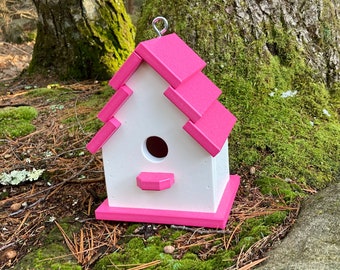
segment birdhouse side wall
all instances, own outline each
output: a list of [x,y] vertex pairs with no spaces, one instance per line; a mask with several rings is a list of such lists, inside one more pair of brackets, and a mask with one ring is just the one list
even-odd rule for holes
[[229,180],[230,171],[229,170],[229,160],[228,141],[227,139],[221,150],[212,160],[212,168],[213,176],[212,176],[214,180],[213,182],[214,184],[213,188],[214,192],[214,205],[218,205],[219,204],[224,191],[227,184]]

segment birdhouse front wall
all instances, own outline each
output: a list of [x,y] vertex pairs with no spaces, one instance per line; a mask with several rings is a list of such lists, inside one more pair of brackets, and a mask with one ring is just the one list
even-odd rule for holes
[[[125,84],[131,89],[133,93],[122,107],[115,113],[115,117],[121,124],[120,128],[109,138],[102,148],[106,183],[109,206],[118,207],[192,211],[205,212],[215,212],[217,208],[229,178],[228,143],[225,143],[220,153],[213,157],[192,138],[183,128],[188,119],[164,94],[169,85],[151,66],[143,62],[127,81]],[[174,173],[174,182],[171,187],[163,190],[143,190],[137,185],[136,177],[142,172]],[[162,147],[159,143],[159,139],[165,144],[167,149],[166,154],[150,152],[149,141],[156,144],[154,148]],[[158,138],[155,143],[151,138]]]

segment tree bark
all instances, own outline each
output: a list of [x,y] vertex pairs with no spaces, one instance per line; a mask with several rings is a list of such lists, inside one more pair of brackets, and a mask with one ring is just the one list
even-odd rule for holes
[[135,31],[130,19],[127,14],[122,0],[83,0],[79,1],[73,0],[33,0],[37,10],[38,15],[37,36],[32,59],[29,69],[29,73],[51,73],[56,75],[62,79],[87,79],[91,78],[102,79],[108,79],[118,69],[134,48],[134,35]]
[[133,14],[134,10],[134,0],[127,0],[127,10],[129,14]]

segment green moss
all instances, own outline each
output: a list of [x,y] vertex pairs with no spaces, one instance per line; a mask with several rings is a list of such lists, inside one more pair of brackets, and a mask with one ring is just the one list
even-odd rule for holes
[[238,253],[239,253],[243,250],[247,250],[248,249],[255,243],[263,237],[265,235],[261,235],[257,237],[251,236],[246,236],[240,239],[240,240],[235,247],[235,251]]
[[113,89],[109,85],[105,85],[93,95],[83,101],[77,102],[76,107],[77,114],[74,113],[74,108],[71,109],[71,116],[66,118],[62,120],[63,123],[69,125],[71,128],[71,133],[73,129],[80,129],[84,132],[94,132],[98,131],[103,124],[97,117],[99,111],[107,102],[114,93]]
[[[257,73],[247,75],[252,83],[241,78],[234,79],[240,75],[233,73],[226,75],[220,85],[228,90],[220,100],[237,115],[239,121],[234,130],[230,141],[231,165],[234,169],[243,165],[250,166],[256,165],[261,167],[260,176],[271,177],[290,178],[302,184],[307,184],[319,188],[324,187],[334,176],[334,172],[340,167],[334,156],[339,156],[339,141],[329,140],[332,136],[340,137],[339,124],[329,93],[323,84],[318,82],[313,82],[311,71],[298,60],[294,63],[290,63],[290,67],[284,67],[278,57],[270,57],[270,61],[260,64],[256,67]],[[295,92],[296,96],[285,98],[281,96],[289,91]],[[325,114],[325,109],[330,113],[330,117]]]
[[36,118],[38,114],[38,112],[35,108],[27,106],[23,106],[21,107],[13,108],[11,107],[0,109],[0,137],[4,137],[9,136],[7,137],[14,138],[24,136],[34,131],[36,127],[32,124],[32,120]]
[[269,215],[263,216],[262,219],[265,225],[269,226],[273,226],[279,224],[280,224],[285,220],[287,216],[287,212],[285,211],[277,211]]
[[294,201],[298,196],[302,196],[303,194],[301,188],[297,185],[292,185],[284,180],[277,178],[261,177],[257,179],[255,183],[259,186],[262,193],[276,197],[278,197],[282,199],[288,203],[294,202]]
[[[95,2],[91,8],[92,10],[91,14],[87,14],[85,3],[80,3],[76,1],[70,2],[67,7],[52,2],[39,4],[39,15],[50,20],[57,18],[63,18],[63,21],[56,20],[54,26],[51,26],[47,23],[38,22],[37,31],[37,37],[33,53],[33,57],[28,70],[29,73],[35,73],[46,74],[50,72],[54,73],[62,79],[88,79],[90,78],[103,80],[108,79],[115,73],[132,51],[134,47],[134,36],[135,30],[130,18],[126,12],[122,0],[110,0],[103,2]],[[53,17],[52,19],[50,12],[53,8]]]
[[198,246],[193,246],[189,248],[189,252],[197,254],[199,254],[200,250],[201,250],[201,246],[197,245]]
[[69,257],[64,255],[70,253],[68,249],[62,244],[50,243],[52,244],[47,245],[42,248],[37,249],[33,250],[21,259],[19,263],[15,265],[13,269],[35,269],[40,270],[49,269],[53,269],[57,270],[58,269],[62,270],[81,269],[81,267],[76,263],[71,254]]
[[236,255],[235,251],[231,250],[225,251],[224,250],[219,252],[207,260],[205,262],[203,269],[214,269],[212,270],[219,269],[225,269],[234,265],[235,255]]
[[[45,233],[41,239],[43,244],[42,248],[37,248],[33,247],[33,249],[19,261],[19,263],[15,265],[14,269],[35,269],[39,270],[50,269],[62,269],[60,270],[82,269],[72,255],[67,247],[64,242],[64,238],[60,231],[56,225],[52,223],[46,226]],[[75,223],[71,217],[66,217],[59,221],[59,224],[70,238],[73,239],[73,234],[79,231],[81,224],[79,223]]]
[[258,241],[271,233],[271,229],[277,225],[283,222],[287,215],[287,211],[277,211],[273,213],[262,217],[260,217],[247,219],[242,225],[240,234],[238,240],[236,240],[232,249],[233,252],[238,253],[242,250],[246,250]]
[[129,225],[126,230],[125,234],[128,235],[132,235],[135,231],[137,229],[142,225],[138,223],[133,223]]
[[96,114],[92,112],[91,112],[87,114],[86,113],[82,113],[82,114],[70,117],[62,121],[62,122],[71,126],[70,131],[71,133],[74,132],[74,129],[82,129],[82,131],[87,132],[95,132],[99,130],[103,125],[103,123],[99,120],[97,118]]
[[196,255],[188,252],[181,260],[174,259],[171,255],[163,253],[163,248],[167,243],[163,241],[161,237],[157,236],[153,236],[146,241],[140,238],[133,238],[119,251],[106,256],[97,262],[94,268],[95,270],[104,269],[119,265],[121,269],[127,269],[133,265],[135,266],[159,260],[160,263],[147,269],[217,269],[215,268],[211,268],[204,262],[198,259]]
[[85,101],[79,104],[87,107],[95,107],[99,109],[103,106],[114,93],[114,91],[111,86],[107,85],[104,85],[102,88],[93,95],[90,97]]
[[[80,20],[77,26],[78,30],[86,37],[94,41],[89,43],[79,44],[79,52],[84,57],[79,57],[79,61],[87,62],[90,59],[92,59],[92,68],[96,73],[97,78],[106,79],[110,78],[120,67],[133,50],[135,45],[134,41],[135,33],[135,28],[132,23],[130,18],[126,11],[122,1],[115,1],[109,0],[107,4],[98,6],[97,12],[101,15],[94,21],[89,20],[86,24]],[[73,71],[79,76],[79,70]],[[81,72],[87,73],[85,70]],[[87,75],[91,77],[91,73]]]
[[[247,219],[241,227],[241,234],[231,242],[233,242],[228,251],[222,249],[218,251],[208,259],[204,261],[200,260],[198,256],[201,247],[197,246],[195,249],[191,249],[186,252],[180,260],[175,259],[177,250],[173,256],[168,254],[164,254],[163,250],[164,246],[170,244],[174,245],[174,241],[184,233],[181,231],[176,231],[168,229],[164,229],[159,232],[160,236],[152,236],[146,240],[136,237],[121,245],[121,250],[104,257],[95,265],[94,269],[105,269],[116,266],[123,269],[127,269],[133,265],[135,266],[159,260],[159,264],[147,269],[224,269],[233,265],[236,255],[241,249],[245,250],[261,238],[271,233],[272,227],[283,222],[288,213],[280,210],[269,215],[257,218]],[[128,231],[132,232],[141,225],[136,224],[129,226]],[[218,240],[213,244],[220,245],[221,241]]]
[[199,259],[197,255],[193,253],[189,252],[186,252],[183,257],[183,259],[191,260],[196,261],[200,260]]
[[36,97],[43,97],[43,96],[47,98],[52,97],[50,96],[55,96],[56,91],[50,88],[39,88],[37,89],[31,90],[26,94],[27,96]]
[[58,101],[59,103],[68,101],[76,96],[75,95],[72,91],[71,89],[65,88],[61,86],[58,84],[54,85],[49,85],[48,87],[44,88],[39,88],[31,90],[28,91],[26,95],[29,97],[35,98],[42,97],[49,102]]
[[[52,226],[47,228],[45,232],[44,243],[45,244],[47,245],[55,243],[61,243],[65,240],[59,229],[55,224],[52,224]],[[81,224],[79,223],[74,222],[73,218],[68,218],[66,217],[58,222],[59,224],[65,232],[70,239],[73,239],[73,234],[79,231],[81,227]]]

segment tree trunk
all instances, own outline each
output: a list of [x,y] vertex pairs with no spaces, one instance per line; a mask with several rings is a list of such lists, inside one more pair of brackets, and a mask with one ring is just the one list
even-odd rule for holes
[[51,1],[39,0],[33,0],[37,10],[38,15],[37,36],[32,59],[29,69],[29,73],[52,73],[63,79],[86,79],[90,78],[103,79],[108,79],[121,65],[134,48],[134,28],[126,11],[122,0],[84,0],[80,1],[72,0],[55,0]]
[[252,52],[265,56],[268,51],[272,54],[281,57],[283,61],[289,61],[292,46],[301,51],[303,56],[310,66],[324,81],[331,88],[340,82],[340,1],[336,0],[325,1],[317,0],[276,1],[272,0],[249,0],[243,1],[237,0],[187,1],[169,1],[152,0],[146,2],[142,8],[142,15],[138,23],[137,42],[155,35],[149,26],[151,20],[155,17],[160,15],[164,16],[169,20],[170,26],[169,32],[175,31],[207,60],[214,61],[210,66],[224,64],[231,61],[225,53],[236,49],[230,46],[235,39],[235,35],[242,38],[245,43],[251,47],[252,42],[260,40],[267,40],[263,48],[258,48]]
[[134,0],[127,0],[127,10],[129,14],[133,14],[134,10]]

